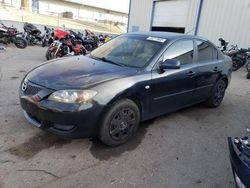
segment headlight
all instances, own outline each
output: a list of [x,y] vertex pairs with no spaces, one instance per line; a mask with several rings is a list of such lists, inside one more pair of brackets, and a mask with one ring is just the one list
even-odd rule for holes
[[90,90],[60,90],[51,94],[48,99],[52,101],[54,101],[64,103],[85,103],[91,100],[97,93],[96,91]]

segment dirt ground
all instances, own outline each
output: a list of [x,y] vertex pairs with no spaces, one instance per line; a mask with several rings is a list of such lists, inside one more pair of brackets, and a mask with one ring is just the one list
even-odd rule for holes
[[69,140],[60,138],[33,127],[25,119],[19,104],[18,89],[20,83],[27,71],[45,61],[45,48],[39,47],[29,47],[23,51],[14,47],[8,47],[6,53],[0,53],[0,188],[33,187],[98,188],[121,187],[184,188],[234,188],[234,182],[229,161],[227,141],[227,136],[239,136],[245,133],[245,129],[250,125],[250,80],[245,79],[246,73],[244,69],[234,72],[232,81],[227,91],[223,104],[218,109],[208,109],[202,105],[198,105],[157,118],[146,122],[141,125],[134,139],[125,145],[115,148],[108,148],[96,140],[87,139]]

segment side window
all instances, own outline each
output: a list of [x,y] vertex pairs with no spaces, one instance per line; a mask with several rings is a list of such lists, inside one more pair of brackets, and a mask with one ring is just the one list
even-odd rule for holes
[[217,49],[207,42],[198,40],[196,41],[198,54],[197,58],[197,62],[201,62],[214,61],[218,59],[218,53]]
[[193,62],[194,47],[193,40],[182,40],[174,43],[167,49],[163,56],[163,61],[165,61],[167,59],[175,59],[180,61],[182,65],[194,63]]

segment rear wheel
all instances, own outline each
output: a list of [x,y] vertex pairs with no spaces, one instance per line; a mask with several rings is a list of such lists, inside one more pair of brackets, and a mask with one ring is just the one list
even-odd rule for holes
[[216,107],[220,106],[220,105],[223,100],[225,94],[226,86],[226,82],[222,80],[219,80],[215,85],[212,90],[212,93],[210,97],[206,102],[206,104],[207,106],[215,108]]
[[99,138],[101,141],[107,145],[112,146],[117,146],[125,143],[133,136],[137,129],[140,119],[140,113],[138,108],[136,104],[132,101],[128,99],[124,99],[114,104],[106,114],[104,118],[104,120],[100,128],[99,133]]
[[15,41],[14,42],[15,46],[18,48],[22,49],[26,48],[28,44],[26,40],[24,38],[20,37],[16,37]]

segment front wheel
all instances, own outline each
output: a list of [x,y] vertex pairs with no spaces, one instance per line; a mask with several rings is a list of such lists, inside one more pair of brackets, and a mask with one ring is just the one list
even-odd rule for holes
[[48,48],[47,52],[46,53],[46,59],[49,60],[56,58],[57,58],[56,54],[54,53],[57,52],[53,49]]
[[239,58],[235,57],[237,58],[232,58],[233,67],[232,68],[233,71],[237,71],[241,66],[243,63],[243,61]]
[[80,55],[84,55],[85,56],[87,52],[84,48],[81,48],[80,53]]
[[250,72],[248,72],[246,78],[249,79],[250,79]]
[[215,108],[219,106],[222,102],[225,94],[226,89],[227,85],[226,87],[226,82],[222,80],[219,80],[215,85],[212,90],[212,92],[210,98],[206,101],[206,105],[209,107]]
[[105,116],[102,124],[99,131],[99,139],[104,143],[107,145],[112,146],[116,146],[121,145],[125,143],[133,136],[137,129],[140,119],[140,113],[138,108],[136,104],[132,101],[128,99],[124,99],[124,100],[119,101],[112,106],[108,111]]
[[248,72],[250,72],[250,62],[248,62],[246,66]]
[[22,49],[26,48],[28,44],[26,40],[24,38],[20,37],[16,37],[15,41],[14,42],[15,46],[18,48]]
[[48,42],[45,40],[43,40],[42,43],[42,47],[44,47],[48,46]]

